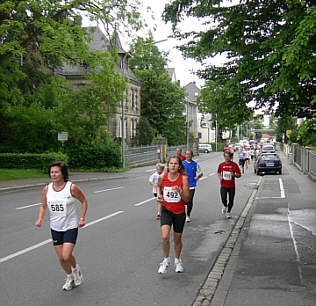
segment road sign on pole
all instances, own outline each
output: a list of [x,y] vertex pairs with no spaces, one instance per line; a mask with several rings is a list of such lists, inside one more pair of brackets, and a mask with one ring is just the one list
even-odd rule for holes
[[68,140],[68,132],[59,132],[58,135],[58,141],[61,141],[62,143],[62,147],[64,144],[64,142]]

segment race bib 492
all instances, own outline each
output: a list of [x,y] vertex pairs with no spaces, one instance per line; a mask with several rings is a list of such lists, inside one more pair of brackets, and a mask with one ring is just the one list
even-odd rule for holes
[[164,187],[163,192],[163,196],[164,200],[168,203],[177,203],[181,201],[181,198],[179,192],[177,192],[170,187]]

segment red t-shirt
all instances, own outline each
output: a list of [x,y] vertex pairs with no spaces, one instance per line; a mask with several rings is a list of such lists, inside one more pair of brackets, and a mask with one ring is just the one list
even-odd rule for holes
[[235,176],[232,175],[235,174],[239,174],[240,176],[240,170],[237,164],[236,163],[231,161],[230,163],[224,162],[222,162],[218,167],[218,171],[216,172],[221,174],[223,178],[220,183],[222,187],[229,188],[231,188],[235,186]]
[[168,178],[168,172],[166,172],[163,176],[161,187],[163,200],[161,204],[167,209],[173,213],[176,214],[180,214],[184,212],[185,210],[185,204],[181,197],[179,193],[172,190],[171,187],[175,186],[179,186],[179,188],[183,189],[183,174],[180,173],[176,181],[170,181]]
[[184,155],[180,154],[179,157],[181,158],[181,162],[182,161],[186,160],[186,157]]

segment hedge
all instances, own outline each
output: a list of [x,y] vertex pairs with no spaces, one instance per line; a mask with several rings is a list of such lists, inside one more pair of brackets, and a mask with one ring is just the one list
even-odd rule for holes
[[[223,152],[224,148],[226,145],[227,144],[218,142],[217,144],[217,152]],[[211,143],[213,152],[215,152],[216,150],[216,143]]]
[[46,170],[51,162],[56,161],[63,161],[67,164],[69,159],[67,155],[62,153],[44,153],[40,154],[32,153],[0,153],[0,168],[8,168],[31,169],[41,169]]

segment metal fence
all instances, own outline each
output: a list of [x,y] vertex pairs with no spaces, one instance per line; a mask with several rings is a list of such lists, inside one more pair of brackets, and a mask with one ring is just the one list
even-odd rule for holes
[[291,158],[293,163],[297,165],[304,174],[308,174],[314,176],[312,177],[316,177],[316,152],[312,152],[308,147],[302,147],[296,144],[293,144],[290,149],[289,149],[285,151],[289,152],[288,156],[289,155],[293,153],[293,155]]
[[187,147],[186,145],[181,145],[177,146],[168,146],[167,149],[167,161],[169,157],[176,154],[176,148],[180,148],[182,149],[182,153],[184,156],[184,153]]
[[157,151],[157,146],[155,145],[149,145],[147,146],[131,147],[126,150],[125,155],[126,160],[129,166],[140,164],[148,162],[154,162],[158,160]]

